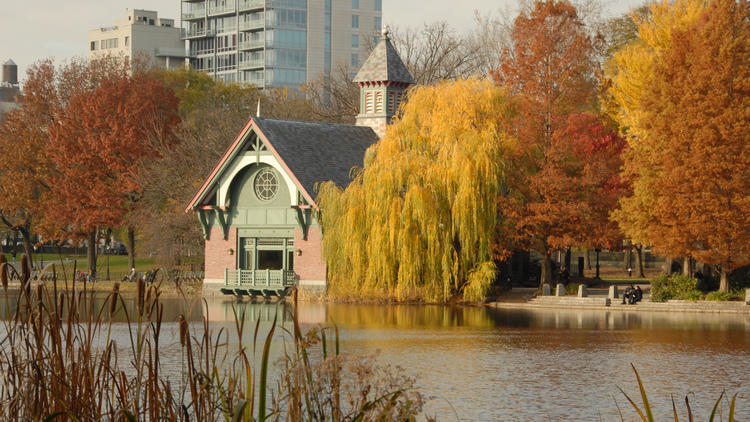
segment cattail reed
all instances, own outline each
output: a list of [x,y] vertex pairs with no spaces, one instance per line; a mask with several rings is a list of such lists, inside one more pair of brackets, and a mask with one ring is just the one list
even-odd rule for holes
[[[2,288],[5,290],[9,289],[8,288],[8,273],[7,262],[2,262],[0,265],[0,281],[2,284]],[[0,261],[4,260],[4,255],[0,255],[2,257],[3,257]]]
[[178,319],[179,329],[180,343],[184,348],[189,339],[188,324],[186,320],[183,315],[179,315]]
[[57,299],[57,303],[58,315],[62,315],[64,311],[64,306],[66,294],[64,292],[60,292]]
[[145,282],[142,277],[137,280],[136,292],[137,302],[137,310],[142,317],[145,306]]
[[25,253],[22,257],[21,266],[22,264],[22,283],[26,283],[30,278],[31,274],[31,269],[29,259],[28,257]]
[[109,312],[111,318],[114,314],[116,310],[118,297],[119,295],[119,287],[120,287],[119,283],[115,283],[113,287],[110,303]]
[[0,253],[0,281],[2,284],[3,289],[7,290],[8,286],[8,277],[7,260],[5,256],[5,255]]

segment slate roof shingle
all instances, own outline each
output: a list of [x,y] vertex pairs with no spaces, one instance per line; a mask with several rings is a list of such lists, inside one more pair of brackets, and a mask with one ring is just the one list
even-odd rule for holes
[[384,32],[382,39],[376,46],[355,77],[353,82],[384,82],[388,81],[408,84],[413,85],[416,83],[393,46],[388,36],[387,32]]
[[315,184],[321,182],[332,181],[342,188],[346,188],[351,181],[350,170],[355,166],[362,167],[366,149],[379,140],[376,133],[369,127],[311,122],[291,121],[253,117],[254,122],[302,186],[313,199],[316,195]]

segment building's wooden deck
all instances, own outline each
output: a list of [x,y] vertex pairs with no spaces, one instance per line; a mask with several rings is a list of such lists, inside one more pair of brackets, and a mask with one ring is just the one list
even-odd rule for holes
[[295,275],[293,271],[283,270],[230,270],[226,269],[224,278],[225,282],[224,287],[220,289],[222,293],[239,297],[245,296],[280,297],[284,297],[296,284]]

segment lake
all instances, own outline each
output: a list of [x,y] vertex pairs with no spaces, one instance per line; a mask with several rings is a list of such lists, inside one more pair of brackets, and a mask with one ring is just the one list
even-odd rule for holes
[[[620,410],[625,420],[635,420],[637,416],[617,387],[623,388],[639,404],[640,398],[631,363],[635,364],[643,380],[658,420],[672,420],[670,395],[674,395],[682,419],[687,419],[683,398],[688,394],[697,420],[705,420],[720,392],[738,393],[737,420],[747,420],[750,415],[750,317],[745,315],[680,314],[536,309],[499,309],[483,307],[452,307],[448,306],[311,304],[300,303],[297,311],[303,328],[335,323],[339,330],[342,349],[347,352],[368,353],[378,351],[380,362],[403,367],[405,372],[416,379],[419,388],[426,398],[425,414],[437,416],[439,420],[506,421],[542,420],[547,421],[620,421]],[[261,319],[261,339],[277,314],[283,325],[284,314],[277,305],[209,299],[206,307],[176,299],[165,299],[165,321],[174,321],[179,313],[187,314],[197,329],[202,315],[208,314],[213,331],[226,326],[228,333],[235,333],[232,307],[245,315],[249,327],[243,342],[249,342],[255,320]],[[169,322],[162,328],[166,353],[172,351],[179,357],[176,324]],[[112,336],[123,344],[127,343],[126,324],[117,323]],[[180,377],[179,359],[171,366],[167,361],[164,373]],[[277,336],[274,351],[280,353],[282,336]],[[235,334],[230,343],[238,343]]]

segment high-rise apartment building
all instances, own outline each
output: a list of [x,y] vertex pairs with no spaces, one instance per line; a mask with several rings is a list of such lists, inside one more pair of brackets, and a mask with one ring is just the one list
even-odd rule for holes
[[132,58],[134,54],[145,54],[158,65],[165,68],[175,68],[184,65],[186,54],[185,44],[181,37],[180,28],[175,26],[173,19],[159,18],[156,11],[134,9],[128,10],[125,17],[116,22],[116,26],[97,28],[89,31],[89,58],[99,57],[103,55],[121,55]]
[[340,65],[347,65],[354,75],[366,57],[367,49],[380,35],[382,23],[382,0],[181,0],[183,36],[189,43],[190,63],[195,69],[209,73],[217,79],[255,84],[261,87],[284,87],[297,88],[302,84],[316,80]]

